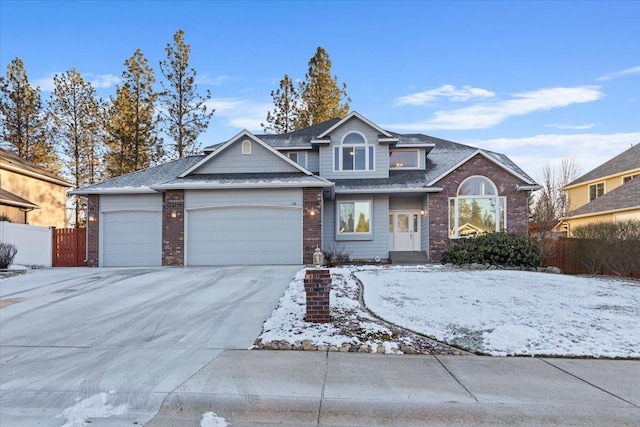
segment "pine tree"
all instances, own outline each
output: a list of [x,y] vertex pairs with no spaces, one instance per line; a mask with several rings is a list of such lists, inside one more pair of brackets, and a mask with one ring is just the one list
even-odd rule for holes
[[[54,75],[54,87],[49,104],[49,117],[51,121],[51,137],[60,148],[63,156],[62,162],[68,179],[76,188],[98,182],[101,178],[101,164],[100,160],[102,131],[100,114],[101,106],[97,99],[95,90],[89,82],[85,81],[77,70],[73,69],[60,75]],[[75,208],[75,225],[79,226],[83,215],[84,207],[79,196],[73,196]]]
[[191,46],[185,43],[183,30],[178,30],[174,36],[174,45],[166,44],[167,60],[160,62],[160,69],[168,83],[162,83],[163,91],[160,95],[163,129],[173,142],[169,144],[171,148],[168,154],[170,158],[180,158],[197,153],[200,149],[197,139],[199,135],[207,129],[210,120],[215,110],[208,111],[206,104],[211,98],[211,93],[207,90],[204,96],[197,94],[197,86],[195,82],[196,72],[193,68],[189,68],[189,61]]
[[22,60],[15,58],[7,67],[6,79],[0,76],[0,126],[2,130],[3,144],[7,149],[22,158],[55,173],[59,172],[60,166],[59,160],[52,145],[46,136],[46,122],[43,111],[39,87],[33,88],[29,83],[27,74]]
[[261,125],[265,131],[272,131],[278,134],[284,134],[296,130],[295,123],[299,116],[299,95],[294,87],[293,82],[286,73],[284,77],[280,82],[279,89],[271,92],[271,96],[274,104],[274,108],[272,112],[268,112],[266,119],[267,124],[262,123]]
[[111,105],[108,109],[105,121],[108,136],[107,141],[108,150],[105,156],[108,177],[112,177],[147,168],[159,162],[163,155],[162,140],[157,136],[158,121],[155,115],[155,103],[158,95],[153,89],[154,77],[153,70],[139,48],[124,64],[125,68],[122,75],[122,86],[116,86],[116,97],[111,99]]
[[[298,92],[300,96],[300,111],[296,121],[296,130],[332,119],[344,117],[348,112],[350,99],[346,92],[346,84],[339,85],[336,76],[331,76],[331,61],[328,54],[322,47],[318,47],[316,53],[310,60],[308,64],[308,70],[304,81],[300,83]],[[341,103],[344,98],[345,102]]]

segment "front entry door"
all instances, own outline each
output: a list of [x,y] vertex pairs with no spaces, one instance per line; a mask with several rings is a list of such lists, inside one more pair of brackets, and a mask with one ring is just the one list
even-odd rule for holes
[[389,213],[389,251],[420,251],[420,213],[417,211],[393,211]]

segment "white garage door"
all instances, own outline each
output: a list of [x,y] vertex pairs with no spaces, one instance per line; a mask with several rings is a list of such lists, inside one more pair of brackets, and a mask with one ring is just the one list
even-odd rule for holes
[[138,211],[125,211],[123,212],[105,212],[102,216],[102,266],[160,266],[162,262],[162,217],[161,212]]
[[296,208],[258,206],[248,207],[219,207],[187,211],[187,265],[231,265],[302,264],[302,209]]

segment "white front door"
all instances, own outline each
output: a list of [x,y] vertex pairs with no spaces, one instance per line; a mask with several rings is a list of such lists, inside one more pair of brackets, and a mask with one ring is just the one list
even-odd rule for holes
[[389,211],[389,251],[420,251],[420,215],[419,211]]

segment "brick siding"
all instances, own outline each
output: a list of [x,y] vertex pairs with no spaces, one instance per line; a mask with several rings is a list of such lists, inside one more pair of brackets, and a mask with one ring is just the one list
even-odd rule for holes
[[87,218],[93,217],[94,221],[87,221],[87,266],[92,267],[99,267],[99,229],[100,225],[99,206],[99,195],[89,195],[87,198]]
[[330,321],[330,292],[332,280],[328,269],[315,269],[305,271],[304,285],[306,297],[306,315],[305,319],[307,322],[322,323],[326,323]]
[[481,175],[491,179],[498,189],[499,196],[505,196],[507,207],[507,231],[523,235],[527,235],[528,221],[528,191],[517,190],[517,186],[526,184],[525,182],[517,178],[483,156],[478,154],[434,185],[443,188],[443,192],[437,193],[431,193],[429,197],[429,220],[430,260],[439,261],[449,239],[448,234],[449,210],[449,197],[455,197],[460,183],[470,176]]
[[[184,190],[167,190],[163,195],[162,230],[162,266],[184,266]],[[175,211],[175,218],[171,215]]]
[[[313,260],[313,254],[316,247],[322,247],[322,198],[323,196],[321,188],[303,188],[303,264],[312,264]],[[315,211],[315,215],[310,214]]]

